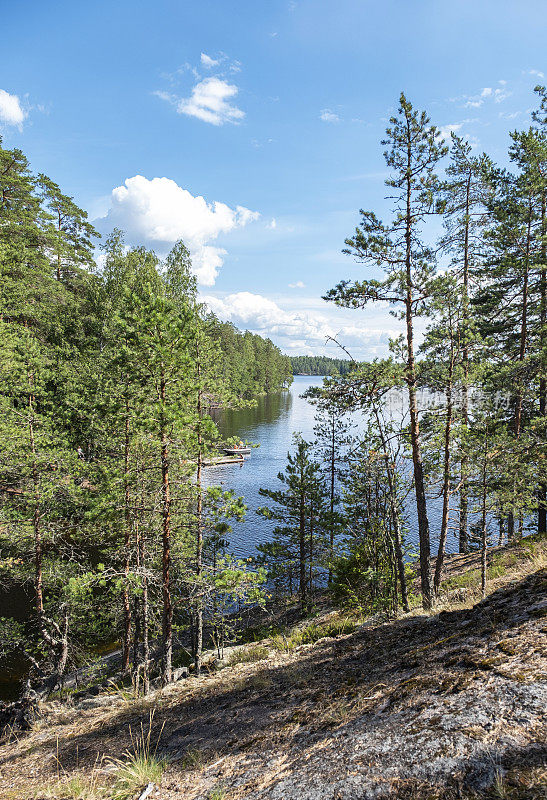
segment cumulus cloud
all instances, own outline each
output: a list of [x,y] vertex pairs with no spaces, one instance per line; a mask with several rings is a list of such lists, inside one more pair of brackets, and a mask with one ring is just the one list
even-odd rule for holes
[[16,126],[20,129],[27,115],[26,111],[22,108],[20,100],[17,95],[13,95],[0,88],[0,123],[5,125]]
[[[156,96],[174,106],[178,113],[218,126],[228,123],[238,124],[245,118],[245,112],[235,104],[234,100],[239,92],[238,86],[231,82],[235,74],[241,71],[241,63],[236,60],[230,60],[228,56],[222,52],[215,57],[201,51],[199,68],[186,63],[172,73],[166,73],[162,76],[168,81],[171,87],[170,91],[158,90],[152,93]],[[174,93],[174,89],[189,71],[194,76],[195,82],[188,96],[181,96],[182,92]]]
[[166,249],[179,239],[183,239],[191,252],[195,272],[200,283],[207,286],[213,286],[227,251],[212,244],[219,235],[228,233],[257,219],[260,214],[242,206],[238,206],[234,209],[221,202],[208,203],[202,196],[195,196],[172,180],[165,177],[150,180],[140,175],[125,179],[124,184],[113,189],[108,213],[102,220],[105,226],[118,227],[126,232],[130,241],[148,243],[152,246],[164,245]]
[[199,81],[193,88],[189,97],[181,99],[172,93],[159,90],[153,94],[175,106],[178,113],[197,118],[205,122],[218,126],[228,123],[237,124],[245,117],[245,112],[239,108],[230,101],[238,95],[238,87],[218,77],[209,77]]
[[398,335],[399,331],[385,327],[381,329],[373,329],[363,326],[344,324],[338,327],[324,315],[317,313],[311,315],[301,311],[288,311],[282,308],[274,301],[259,294],[244,291],[231,294],[224,297],[206,296],[201,298],[220,319],[232,321],[239,329],[247,329],[272,339],[285,350],[299,350],[301,353],[304,347],[321,353],[328,338],[336,335],[347,347],[354,347],[362,353],[365,349],[368,354],[374,354],[379,347],[385,352],[389,338]]
[[238,87],[216,77],[204,79],[194,86],[190,97],[179,101],[177,105],[178,113],[195,117],[205,122],[218,126],[228,122],[237,124],[246,115],[243,111],[231,103],[230,99],[235,97],[238,93]]
[[303,281],[299,280],[294,283],[292,283],[288,284],[289,288],[305,288],[305,285]]
[[341,121],[339,115],[329,109],[323,109],[320,114],[320,119],[325,122],[332,123],[337,123]]
[[528,74],[537,77],[541,79],[544,79],[545,75],[543,72],[535,69],[531,69]]
[[201,64],[206,68],[211,68],[219,65],[220,61],[214,59],[205,53],[201,51]]

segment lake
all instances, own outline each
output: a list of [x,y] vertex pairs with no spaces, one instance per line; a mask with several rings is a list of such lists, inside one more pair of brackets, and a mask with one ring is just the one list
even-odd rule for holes
[[[256,408],[236,410],[232,409],[215,412],[216,421],[223,437],[235,436],[260,445],[243,464],[229,465],[206,468],[206,481],[209,485],[220,484],[244,497],[248,509],[245,521],[235,524],[229,538],[231,551],[240,558],[256,554],[256,545],[270,539],[275,524],[258,515],[255,509],[267,504],[267,499],[259,495],[259,488],[281,488],[276,475],[286,467],[287,453],[292,447],[293,432],[300,432],[307,441],[314,439],[313,433],[315,408],[301,396],[310,386],[322,386],[323,377],[296,376],[289,390],[259,398]],[[437,544],[441,513],[441,501],[437,498],[429,498],[428,507],[433,553]],[[411,496],[407,504],[406,513],[409,529],[406,543],[416,550],[418,542],[416,512]],[[458,548],[455,530],[450,530],[447,542],[446,552],[456,552]],[[354,417],[355,424],[359,428],[359,419]],[[400,396],[402,409],[405,397]]]

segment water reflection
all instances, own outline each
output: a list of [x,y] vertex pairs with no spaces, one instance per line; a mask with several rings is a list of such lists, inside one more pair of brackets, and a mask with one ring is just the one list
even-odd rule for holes
[[[256,545],[271,538],[274,523],[257,515],[255,510],[266,502],[259,496],[259,488],[280,488],[276,475],[285,468],[287,452],[291,449],[293,432],[298,431],[308,440],[313,440],[314,408],[300,396],[309,386],[321,386],[322,377],[296,376],[289,391],[271,395],[260,399],[256,408],[216,412],[216,421],[224,437],[234,436],[261,444],[244,463],[206,469],[206,481],[211,485],[219,483],[244,497],[248,508],[246,519],[235,525],[229,538],[232,551],[240,558],[255,554]],[[430,522],[432,549],[435,553],[440,525],[442,500],[437,496],[429,496],[428,501],[428,514]],[[417,548],[417,524],[415,504],[410,494],[405,509],[407,524],[407,541],[411,551]],[[406,414],[406,397],[403,393],[395,391],[390,394],[386,410],[388,416],[399,419]],[[456,525],[451,525],[446,546],[448,552],[457,552]],[[363,428],[363,418],[358,414],[352,418],[357,428]]]
[[293,391],[284,391],[259,398],[255,407],[240,409],[214,410],[212,415],[219,426],[224,437],[237,436],[244,438],[241,431],[253,431],[262,430],[264,425],[271,425],[277,423],[283,418],[290,417],[293,400]]
[[232,551],[240,558],[255,554],[256,545],[271,538],[274,523],[256,515],[256,509],[265,503],[259,494],[259,487],[276,487],[278,473],[285,468],[287,453],[291,448],[293,432],[298,431],[307,439],[313,438],[314,410],[300,395],[310,386],[320,386],[323,378],[296,376],[290,390],[260,398],[255,408],[216,412],[216,420],[223,437],[236,436],[260,445],[242,465],[231,465],[207,468],[205,476],[207,484],[220,484],[243,496],[249,509],[244,521],[235,525],[229,538]]

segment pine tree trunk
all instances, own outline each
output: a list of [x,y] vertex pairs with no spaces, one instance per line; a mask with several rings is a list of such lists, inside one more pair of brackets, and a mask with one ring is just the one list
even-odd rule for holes
[[[520,364],[524,363],[527,346],[527,331],[528,297],[529,268],[531,237],[532,205],[531,196],[529,200],[528,214],[527,233],[525,251],[525,267],[522,294],[522,309],[519,354],[518,359]],[[523,401],[524,390],[523,385],[523,377],[521,373],[518,377],[519,386],[516,405],[514,423],[515,436],[519,438],[521,430]]]
[[487,460],[488,444],[488,431],[485,432],[485,445],[483,465],[482,484],[482,500],[481,523],[481,588],[482,596],[484,599],[486,592],[487,558],[487,508],[486,504],[487,496],[487,468],[486,464]]
[[[541,249],[540,292],[540,370],[539,393],[539,413],[541,417],[545,418],[547,414],[547,293],[547,231],[546,192],[543,190],[541,210],[541,234],[542,238]],[[547,529],[547,486],[544,481],[540,481],[538,492],[538,533],[545,533]]]
[[503,518],[500,513],[500,515],[498,519],[499,533],[498,542],[498,546],[502,546],[503,545],[504,537],[504,522]]
[[410,610],[406,579],[399,519],[398,505],[390,460],[383,427],[377,407],[374,404],[374,412],[383,450],[385,455],[386,473],[388,484],[395,551],[397,565],[397,569],[401,590],[401,598],[403,609],[407,614]]
[[171,554],[171,505],[169,463],[169,447],[166,426],[163,409],[166,401],[166,381],[162,365],[160,380],[160,399],[162,407],[160,418],[161,471],[162,479],[162,596],[163,604],[162,627],[163,661],[163,679],[165,684],[172,682],[172,631],[173,611],[170,582]]
[[314,517],[313,500],[311,500],[310,505],[310,517],[309,540],[309,590],[310,598],[313,594],[313,541],[314,521]]
[[307,602],[306,589],[306,537],[305,514],[305,495],[303,490],[300,497],[299,520],[299,587],[301,604],[303,611],[306,607]]
[[[199,582],[201,578],[203,566],[203,505],[202,482],[202,470],[203,458],[202,449],[203,445],[201,427],[202,401],[201,392],[201,368],[199,341],[196,348],[197,377],[198,381],[197,408],[197,427],[198,450],[196,477],[197,501],[196,574]],[[196,675],[200,675],[202,658],[203,642],[203,610],[201,597],[198,597],[196,612],[195,650],[194,657]]]
[[440,536],[434,576],[434,587],[435,595],[437,595],[440,589],[446,542],[448,530],[450,498],[450,457],[451,437],[452,415],[453,411],[452,394],[453,353],[451,359],[449,373],[449,380],[446,392],[447,405],[444,436],[443,461],[443,484],[442,493],[443,501]]
[[[525,250],[525,265],[524,278],[522,292],[522,305],[520,339],[518,360],[520,365],[524,362],[527,345],[527,331],[528,297],[529,268],[531,237],[532,207],[532,198],[529,196],[527,230]],[[522,372],[518,374],[518,387],[513,424],[514,432],[517,441],[520,437],[522,420],[523,397],[524,397],[523,377]],[[512,543],[515,539],[515,526],[514,509],[511,508],[508,515],[508,540]],[[513,500],[516,492],[514,485],[513,494]]]
[[[29,394],[29,416],[28,420],[29,436],[32,455],[32,471],[34,500],[33,523],[34,545],[35,579],[35,607],[38,625],[41,629],[44,614],[43,595],[43,544],[41,530],[41,509],[39,489],[39,481],[34,424],[34,399],[32,394]],[[33,384],[33,375],[29,376],[29,382],[32,387]]]
[[[201,446],[198,452],[196,481],[198,494],[197,499],[197,532],[196,555],[196,574],[199,580],[202,573],[203,547],[203,536],[202,521],[203,509],[202,486],[202,455]],[[201,667],[203,643],[203,613],[201,597],[198,597],[195,618],[195,649],[194,658],[196,675],[200,675]]]
[[[462,352],[463,379],[462,386],[462,425],[464,438],[468,428],[469,418],[469,350],[468,339],[469,331],[469,242],[471,173],[469,173],[466,188],[466,218],[464,234],[463,296],[463,315],[464,337]],[[468,532],[468,460],[464,445],[460,462],[460,494],[459,517],[459,553],[467,553],[469,549]]]
[[146,571],[146,548],[145,535],[141,533],[138,544],[139,550],[139,557],[142,574],[142,589],[141,612],[142,644],[142,663],[143,667],[142,674],[144,695],[148,694],[150,689],[149,674],[150,649],[149,642],[149,611],[148,588],[148,579]]
[[335,485],[335,470],[336,464],[335,441],[335,421],[334,414],[332,418],[331,445],[330,474],[330,541],[329,564],[328,582],[332,584],[332,568],[334,556],[334,507]]
[[122,672],[127,673],[129,669],[131,634],[131,612],[129,588],[130,554],[131,520],[130,510],[129,465],[130,432],[129,423],[129,402],[126,396],[125,401],[124,442],[124,583],[122,593],[124,620],[124,628],[122,646]]
[[416,375],[414,351],[412,261],[412,214],[411,201],[412,147],[410,130],[407,123],[408,132],[406,194],[405,239],[406,295],[407,369],[406,378],[409,396],[410,430],[419,534],[420,568],[422,603],[425,610],[431,609],[433,603],[430,573],[430,539],[425,490],[416,391]]

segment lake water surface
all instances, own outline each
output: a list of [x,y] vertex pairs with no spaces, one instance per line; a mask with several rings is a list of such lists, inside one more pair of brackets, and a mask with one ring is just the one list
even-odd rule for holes
[[[231,550],[237,557],[246,557],[255,554],[256,545],[270,539],[275,524],[258,515],[255,509],[268,504],[267,499],[259,496],[259,488],[281,488],[276,475],[285,468],[288,451],[292,449],[292,437],[294,432],[299,432],[309,441],[314,438],[313,432],[315,408],[301,396],[309,386],[322,386],[322,377],[296,376],[289,390],[260,398],[255,408],[238,410],[229,409],[217,413],[216,420],[223,437],[237,436],[241,439],[260,444],[242,464],[206,468],[206,480],[210,485],[222,483],[225,489],[233,489],[235,493],[244,497],[248,510],[244,522],[234,524],[232,532],[229,536]],[[431,497],[428,503],[428,514],[430,520],[432,551],[436,546],[440,524],[441,503],[439,499]],[[407,544],[414,550],[417,546],[417,527],[415,507],[410,496],[406,511],[408,523]],[[456,531],[450,530],[447,544],[447,552],[457,552]],[[360,418],[353,418],[358,429]]]

